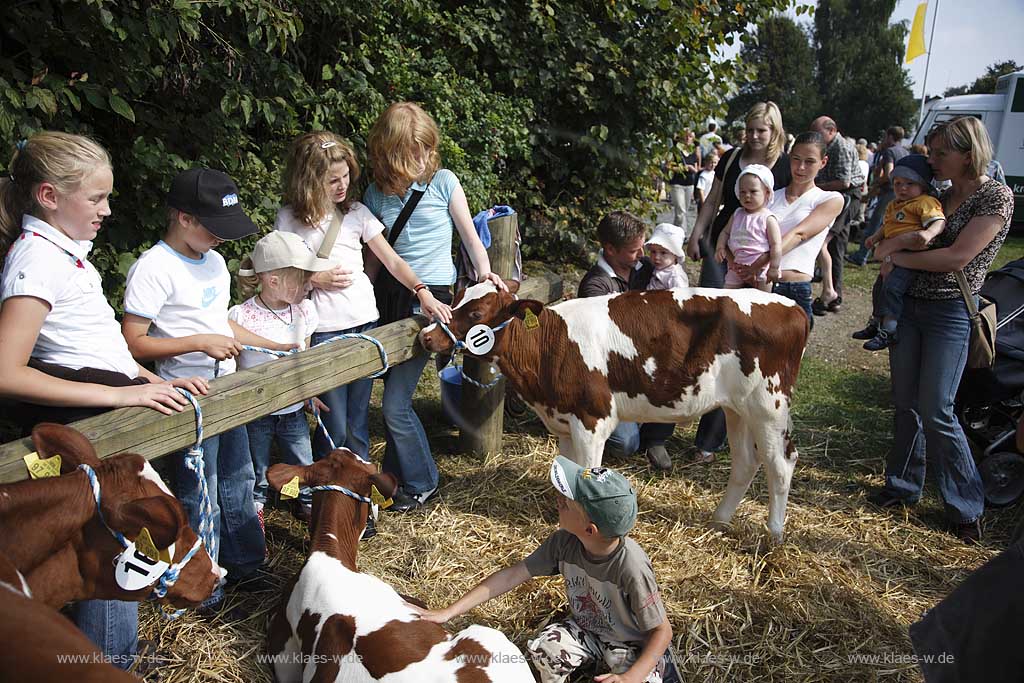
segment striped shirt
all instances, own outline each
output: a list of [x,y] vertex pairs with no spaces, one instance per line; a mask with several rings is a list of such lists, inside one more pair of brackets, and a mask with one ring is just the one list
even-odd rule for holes
[[389,231],[414,190],[427,190],[410,217],[394,246],[395,250],[409,265],[423,284],[446,286],[454,283],[456,275],[455,267],[452,259],[452,240],[454,224],[448,207],[454,192],[460,185],[458,178],[448,169],[439,169],[428,185],[415,182],[402,198],[396,195],[384,195],[374,183],[370,185],[364,195],[363,202]]

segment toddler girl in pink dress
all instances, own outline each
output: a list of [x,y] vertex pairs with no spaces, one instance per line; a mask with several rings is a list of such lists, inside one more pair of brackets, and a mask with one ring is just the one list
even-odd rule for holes
[[[771,291],[771,281],[780,277],[781,235],[778,220],[768,209],[773,193],[774,178],[769,168],[759,164],[753,164],[742,169],[736,183],[736,193],[741,205],[734,213],[720,235],[717,244],[715,258],[729,263],[725,281],[725,288],[756,287],[764,291]],[[765,254],[769,252],[770,260],[755,276],[745,278],[735,266],[740,265],[749,266]]]

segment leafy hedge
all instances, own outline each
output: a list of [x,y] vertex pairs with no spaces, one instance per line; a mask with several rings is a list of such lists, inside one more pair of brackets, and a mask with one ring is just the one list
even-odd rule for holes
[[[196,163],[223,169],[239,180],[244,203],[260,226],[270,227],[279,201],[281,157],[290,138],[309,129],[328,128],[351,138],[359,150],[375,117],[393,100],[421,101],[442,126],[444,161],[462,178],[473,209],[509,202],[523,214],[529,256],[558,260],[585,257],[597,218],[611,206],[649,210],[651,181],[677,130],[722,108],[729,82],[745,73],[737,63],[712,64],[714,46],[787,4],[787,0],[719,1],[715,0],[524,0],[519,2],[418,0],[358,3],[347,0],[52,0],[6,4],[0,11],[0,147],[13,150],[14,141],[44,128],[92,134],[110,150],[115,160],[114,213],[97,242],[94,257],[112,302],[120,303],[124,275],[136,256],[160,237],[164,195],[173,174]],[[227,258],[238,258],[252,243],[235,243],[221,247]]]

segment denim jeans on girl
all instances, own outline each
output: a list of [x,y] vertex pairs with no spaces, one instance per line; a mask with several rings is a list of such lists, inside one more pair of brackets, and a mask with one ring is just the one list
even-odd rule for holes
[[982,515],[984,507],[983,486],[964,433],[954,412],[954,399],[967,358],[970,329],[969,315],[963,299],[929,300],[907,296],[904,300],[903,314],[899,320],[900,338],[890,349],[890,367],[895,411],[893,441],[886,465],[886,490],[910,504],[922,497],[927,462],[933,468],[948,516],[956,523],[974,522]]
[[[265,538],[260,526],[253,501],[255,478],[246,427],[239,427],[203,440],[205,474],[213,514],[214,535],[218,540],[217,562],[235,578],[243,578],[251,575],[262,565],[265,555]],[[176,493],[188,516],[190,526],[195,530],[199,529],[201,505],[200,489],[194,473],[186,467],[184,453],[169,458]],[[204,604],[213,606],[223,598],[222,588],[218,587],[214,593]]]
[[810,328],[813,329],[814,321],[814,317],[812,309],[812,290],[810,282],[776,282],[773,286],[773,293],[789,298],[797,303],[805,313],[809,320]]
[[[321,417],[336,447],[345,447],[363,458],[368,459],[369,443],[368,412],[373,383],[373,379],[360,379],[324,393],[319,398],[328,407],[330,412],[322,412]],[[366,324],[338,331],[313,333],[311,341],[313,346],[335,338],[343,334],[364,333],[376,327],[376,321]],[[318,428],[313,439],[314,452],[316,461],[322,458],[332,449]]]
[[85,600],[71,605],[69,612],[72,620],[82,632],[90,639],[113,666],[126,670],[134,664],[138,643],[138,603],[112,600]]
[[[277,443],[281,462],[292,465],[305,466],[311,465],[313,461],[309,424],[304,411],[300,409],[288,413],[276,415],[266,415],[246,425],[255,478],[253,497],[256,504],[265,505],[267,498],[268,485],[266,474],[270,464],[270,454],[273,443]],[[299,502],[303,504],[311,504],[311,492],[307,486],[300,490]]]

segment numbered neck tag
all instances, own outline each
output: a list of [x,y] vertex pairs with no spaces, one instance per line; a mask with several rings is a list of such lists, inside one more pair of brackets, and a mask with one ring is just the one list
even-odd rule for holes
[[495,341],[495,336],[493,330],[487,325],[479,324],[472,327],[466,335],[465,342],[467,349],[475,355],[483,355],[489,352],[493,348]]
[[537,316],[531,309],[527,309],[524,318],[524,325],[527,330],[532,330],[538,328],[540,325],[539,320]]
[[280,489],[280,497],[283,499],[293,499],[298,498],[300,490],[299,483],[299,477],[295,476]]
[[37,453],[33,452],[23,457],[31,478],[36,479],[60,476],[60,469],[62,460],[60,455],[55,455],[46,459],[40,459]]
[[[115,579],[118,586],[127,591],[134,591],[147,588],[157,581],[170,566],[170,562],[159,558],[163,556],[169,559],[174,554],[174,545],[163,551],[157,551],[147,531],[146,538],[142,540],[142,535],[132,543],[115,559]],[[156,558],[148,556],[150,552],[157,554]],[[142,546],[150,546],[141,549],[138,544],[141,539]]]

